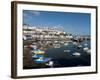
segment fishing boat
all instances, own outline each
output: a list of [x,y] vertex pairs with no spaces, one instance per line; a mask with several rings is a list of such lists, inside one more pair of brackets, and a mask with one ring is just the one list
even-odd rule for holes
[[34,53],[35,53],[33,57],[32,55],[32,57],[34,61],[34,62],[39,64],[40,63],[46,63],[50,61],[51,59],[52,58],[44,57],[45,51],[37,50],[35,50]]

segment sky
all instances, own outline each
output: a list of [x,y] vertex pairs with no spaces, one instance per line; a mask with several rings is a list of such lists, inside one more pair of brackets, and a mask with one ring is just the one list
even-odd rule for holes
[[91,15],[88,13],[77,13],[71,12],[73,13],[69,12],[57,12],[45,11],[41,11],[27,10],[23,10],[23,24],[27,24],[33,26],[33,25],[38,26],[40,25],[47,26],[51,27],[54,26],[60,27],[64,29],[64,31],[70,33],[74,35],[90,35],[90,25],[91,27],[90,23],[91,25],[90,19],[91,21]]

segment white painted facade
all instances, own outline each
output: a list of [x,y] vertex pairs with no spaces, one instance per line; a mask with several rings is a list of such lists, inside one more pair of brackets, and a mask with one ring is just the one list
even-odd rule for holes
[[[74,37],[68,34],[62,30],[60,30],[56,28],[43,27],[29,26],[23,26],[23,35],[25,36],[26,35],[30,35],[34,38],[62,38],[60,39],[68,38],[72,38]],[[65,36],[65,34],[66,34],[66,35]]]

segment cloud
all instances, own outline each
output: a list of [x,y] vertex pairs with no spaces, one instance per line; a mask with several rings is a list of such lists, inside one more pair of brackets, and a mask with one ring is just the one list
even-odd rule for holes
[[39,16],[40,14],[40,12],[38,11],[32,11],[33,15]]
[[36,11],[24,10],[23,13],[23,18],[26,19],[31,19],[35,16],[41,15],[40,14],[40,13]]
[[35,16],[39,16],[40,14],[40,12],[38,11],[28,10],[24,10],[23,13],[23,18],[26,19],[31,19]]
[[29,23],[33,21],[35,16],[39,16],[40,14],[40,12],[39,11],[27,10],[23,10],[23,22],[26,24],[31,24]]

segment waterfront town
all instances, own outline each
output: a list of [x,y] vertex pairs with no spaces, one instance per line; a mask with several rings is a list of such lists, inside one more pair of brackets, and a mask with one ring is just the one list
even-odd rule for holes
[[[50,27],[52,26],[30,26],[24,25],[23,28],[23,67],[24,69],[37,68],[59,67],[76,66],[82,66],[86,65],[89,66],[90,64],[90,52],[91,54],[90,48],[91,50],[90,43],[90,37],[89,35],[85,36],[84,35],[78,36],[74,36],[73,34],[65,32],[63,28],[60,28],[56,26]],[[83,64],[81,63],[82,61],[83,63]],[[89,45],[88,43],[89,40]],[[87,61],[85,60],[88,59]],[[77,61],[79,60],[80,62]]]

